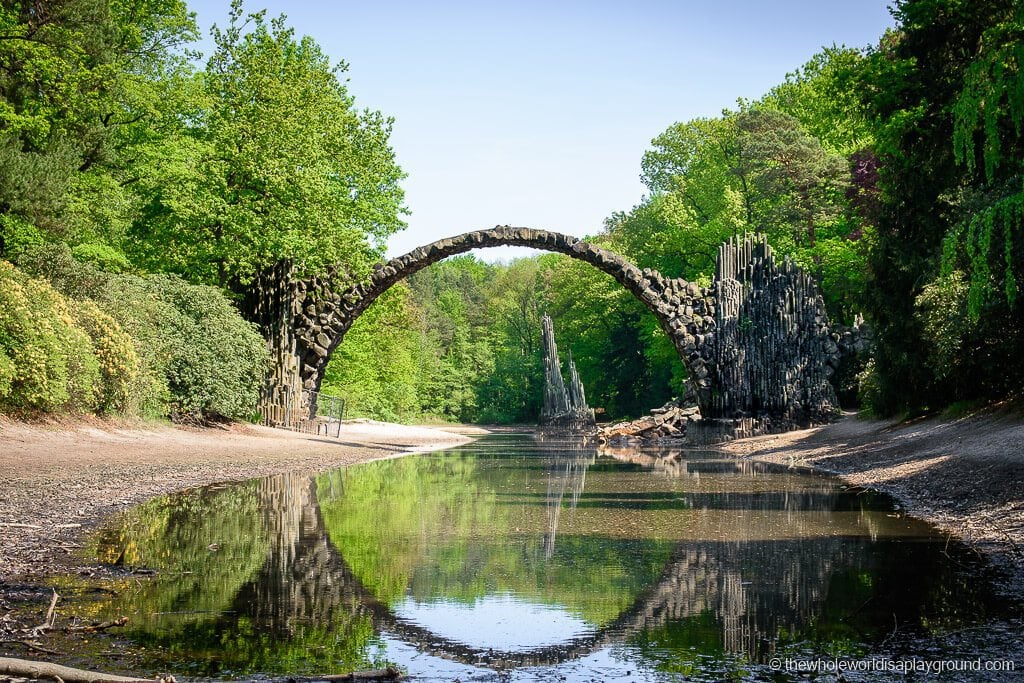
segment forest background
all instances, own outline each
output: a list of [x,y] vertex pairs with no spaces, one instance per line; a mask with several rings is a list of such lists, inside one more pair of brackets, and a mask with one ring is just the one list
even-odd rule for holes
[[[285,262],[309,275],[339,264],[358,278],[382,257],[387,238],[404,227],[403,176],[390,145],[391,119],[358,107],[344,80],[345,64],[333,64],[312,38],[296,36],[283,19],[248,13],[238,1],[205,60],[190,52],[198,37],[194,18],[180,0],[41,0],[3,3],[0,27],[0,411],[16,414],[82,412],[172,418],[252,417],[268,362],[264,343],[237,306],[257,276]],[[988,401],[1018,394],[1024,383],[1024,321],[1020,292],[1024,268],[1024,71],[1024,3],[1017,1],[904,0],[893,7],[897,25],[870,48],[825,48],[757,100],[740,100],[722,115],[676,123],[655,136],[638,169],[648,192],[638,205],[615,212],[589,240],[668,275],[708,284],[718,243],[755,230],[818,277],[832,320],[848,324],[862,313],[876,334],[873,358],[842,369],[835,379],[844,401],[887,415],[935,410],[960,401]],[[360,318],[330,362],[322,391],[346,398],[350,415],[402,421],[531,422],[541,403],[540,316],[552,315],[562,352],[571,350],[589,397],[608,419],[635,416],[684,392],[685,370],[652,316],[608,276],[562,255],[546,254],[492,265],[467,255],[436,264],[391,289]]]

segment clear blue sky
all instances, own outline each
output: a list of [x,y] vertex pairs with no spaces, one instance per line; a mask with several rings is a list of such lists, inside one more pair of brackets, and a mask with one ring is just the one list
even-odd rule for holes
[[[643,197],[639,162],[651,139],[675,122],[715,115],[740,98],[758,98],[823,47],[834,44],[861,47],[874,43],[893,22],[885,0],[751,0],[576,2],[505,2],[383,1],[297,2],[248,0],[246,10],[267,9],[270,16],[284,13],[299,35],[312,35],[329,56],[349,63],[349,88],[359,106],[379,110],[395,118],[392,142],[400,165],[409,175],[405,182],[408,229],[390,239],[388,255],[397,255],[435,239],[500,224],[545,228],[580,236],[596,233],[609,213],[631,208]],[[225,24],[229,0],[190,0],[205,36],[213,23]],[[524,250],[505,248],[478,252],[488,260],[523,254]]]

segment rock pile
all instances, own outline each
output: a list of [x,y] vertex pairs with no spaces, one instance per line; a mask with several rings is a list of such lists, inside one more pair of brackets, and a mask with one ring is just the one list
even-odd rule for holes
[[650,442],[666,440],[676,441],[685,439],[688,424],[701,418],[699,407],[684,399],[667,402],[663,407],[652,409],[649,415],[630,422],[623,422],[599,428],[597,438],[599,443],[619,444],[624,445],[633,442]]

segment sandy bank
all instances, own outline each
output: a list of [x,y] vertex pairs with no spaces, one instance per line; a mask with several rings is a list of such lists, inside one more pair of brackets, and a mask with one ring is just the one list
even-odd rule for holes
[[928,520],[947,533],[955,535],[1016,575],[1016,592],[1024,593],[1024,421],[1015,411],[992,409],[954,420],[924,419],[898,425],[848,416],[834,424],[813,429],[742,440],[725,445],[723,450],[740,456],[789,465],[808,466],[837,474],[850,484],[882,490],[896,496],[911,514]]
[[467,442],[471,438],[450,431],[370,421],[349,421],[343,425],[340,438],[305,435],[250,425],[234,425],[227,429],[122,428],[98,422],[48,427],[0,420],[0,582],[22,574],[41,574],[60,564],[62,559],[76,549],[75,537],[111,513],[163,493],[220,481],[237,480],[296,470],[316,471],[387,457],[410,450],[431,450]]

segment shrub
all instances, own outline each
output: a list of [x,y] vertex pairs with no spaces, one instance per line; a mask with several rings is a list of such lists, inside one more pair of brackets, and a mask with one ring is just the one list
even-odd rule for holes
[[174,403],[182,414],[247,418],[254,413],[268,365],[266,344],[253,325],[244,320],[226,297],[216,288],[188,284],[175,276],[155,275],[146,278],[146,285],[161,300],[171,305],[176,313],[171,319],[162,321],[161,329],[167,360],[165,370]]
[[139,401],[145,391],[140,388],[141,375],[139,358],[136,353],[134,341],[113,318],[105,313],[91,300],[81,300],[74,303],[73,315],[76,321],[89,335],[99,365],[100,379],[97,407],[100,411],[134,414],[138,414]]
[[[137,275],[103,272],[90,263],[80,263],[64,245],[32,250],[21,259],[27,269],[45,277],[68,296],[92,301],[102,313],[110,317],[132,341],[138,365],[136,378],[117,379],[111,387],[115,409],[148,416],[184,415],[188,416],[249,418],[254,412],[269,360],[264,342],[254,327],[243,319],[225,295],[213,287],[192,285],[173,275]],[[124,351],[124,339],[103,337],[112,354],[128,365],[130,361],[113,347]]]
[[62,410],[89,411],[97,408],[100,391],[100,367],[90,336],[77,324],[64,297],[43,280],[30,278],[5,261],[0,261],[0,387],[0,404],[18,408],[52,411]]
[[130,271],[130,264],[126,256],[118,250],[103,244],[86,243],[75,246],[71,252],[73,256],[77,261],[94,265],[100,270],[112,273],[122,273]]
[[959,371],[965,363],[963,356],[964,343],[976,330],[968,310],[969,281],[961,271],[953,271],[925,286],[915,301],[915,316],[924,333],[925,348],[919,350],[925,354],[926,363],[937,378],[944,379]]
[[874,358],[868,360],[864,367],[857,376],[858,392],[858,398],[860,405],[865,406],[870,413],[877,415],[885,415],[880,377],[876,368]]

